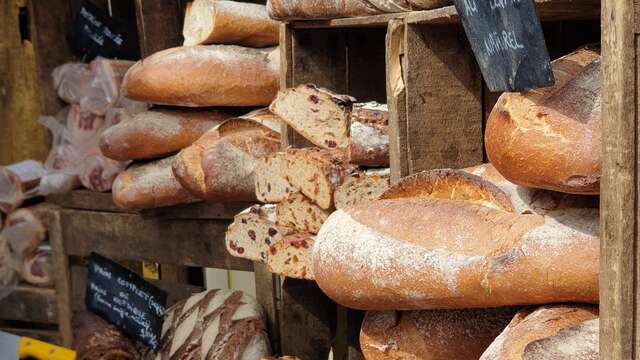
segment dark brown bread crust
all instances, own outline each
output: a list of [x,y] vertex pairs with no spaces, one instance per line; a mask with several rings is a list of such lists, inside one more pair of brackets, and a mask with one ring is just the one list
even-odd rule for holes
[[142,354],[138,349],[134,343],[125,336],[114,326],[108,323],[99,317],[87,311],[83,311],[74,314],[72,321],[72,327],[74,334],[74,345],[73,347],[76,352],[78,360],[137,360],[142,359]]

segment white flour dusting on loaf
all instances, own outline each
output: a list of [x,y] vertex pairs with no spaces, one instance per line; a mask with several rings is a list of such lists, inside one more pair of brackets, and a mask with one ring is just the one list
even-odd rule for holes
[[595,360],[599,359],[599,319],[593,319],[579,324],[573,327],[560,331],[557,335],[539,340],[528,344],[524,352],[523,360],[544,360],[549,359],[568,360],[572,359],[589,360]]

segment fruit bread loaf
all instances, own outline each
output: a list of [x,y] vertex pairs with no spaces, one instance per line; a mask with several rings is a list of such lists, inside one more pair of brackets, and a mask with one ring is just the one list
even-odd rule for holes
[[289,195],[299,191],[285,178],[285,169],[287,162],[286,160],[288,156],[286,152],[277,152],[268,157],[257,161],[254,177],[255,182],[256,196],[258,200],[264,203],[278,203],[284,201]]
[[271,20],[264,5],[246,3],[234,1],[196,0],[186,9],[183,32],[185,46],[208,44],[233,44],[251,47],[261,47],[277,45],[279,41],[279,26],[278,22]]
[[153,158],[172,153],[180,150],[192,144],[206,132],[223,121],[233,116],[226,111],[215,109],[193,110],[164,108],[160,108],[138,114],[129,121],[122,122],[105,130],[101,136],[100,147],[102,154],[109,158],[122,161]]
[[364,201],[378,199],[380,195],[389,189],[390,183],[390,171],[388,169],[360,171],[354,173],[346,177],[341,185],[336,190],[334,194],[336,209],[342,209],[348,206],[354,205]]
[[303,149],[289,149],[286,151],[285,168],[284,172],[285,177],[292,186],[296,188],[323,209],[329,210],[334,207],[334,191],[342,184],[344,177],[350,174],[354,167],[348,163],[344,152],[337,150],[323,150],[315,148],[305,148]]
[[599,323],[597,307],[580,305],[549,305],[534,310],[526,309],[518,312],[502,333],[498,336],[480,358],[480,360],[523,360],[527,359],[572,360],[599,360]]
[[279,52],[277,48],[254,49],[230,45],[208,45],[171,48],[154,54],[138,62],[127,72],[122,85],[124,95],[131,99],[150,103],[192,107],[209,106],[257,106],[269,104],[277,94],[279,79]]
[[174,157],[170,157],[142,164],[136,164],[120,174],[116,179],[113,185],[113,199],[115,204],[124,209],[147,209],[168,206],[196,201],[196,199],[186,190],[179,183],[174,176],[171,167]]
[[587,49],[582,49],[555,61],[552,64],[556,82],[555,86],[518,93],[505,93],[499,99],[488,119],[485,135],[485,143],[488,158],[502,175],[513,183],[524,186],[577,194],[598,194],[601,174],[601,103],[600,56],[597,52]]
[[295,233],[284,236],[282,240],[271,246],[267,257],[267,266],[269,271],[275,274],[292,278],[312,280],[314,279],[313,275],[311,258],[314,239],[313,235],[306,233]]
[[225,243],[228,251],[232,256],[248,259],[254,261],[261,261],[266,262],[268,253],[270,246],[281,241],[283,236],[292,233],[293,229],[276,225],[276,206],[271,204],[261,206],[255,205],[241,212],[234,217],[234,221],[229,227],[225,236]]
[[283,202],[278,203],[276,213],[277,225],[284,226],[296,229],[297,231],[317,234],[325,220],[330,215],[331,211],[323,209],[314,203],[307,197],[300,192],[290,194]]
[[[598,303],[598,273],[599,265],[598,208],[557,207],[543,214],[532,211],[510,211],[503,200],[509,197],[499,189],[480,182],[475,186],[470,186],[471,176],[465,181],[460,181],[461,176],[452,176],[448,193],[442,176],[432,176],[427,173],[420,188],[438,190],[431,193],[407,192],[408,198],[400,197],[394,188],[387,192],[395,197],[365,203],[334,212],[322,226],[313,249],[314,275],[318,284],[329,297],[347,307],[370,310],[495,307],[500,306],[572,301],[590,303]],[[481,196],[478,192],[490,193]]]
[[387,105],[374,102],[360,103],[353,104],[352,110],[350,116],[350,143],[348,146],[348,151],[351,163],[366,166],[389,166],[389,146],[388,123],[389,118]]
[[505,327],[513,317],[517,309],[508,308],[447,310],[399,311],[370,311],[366,313],[360,333],[360,344],[365,360],[387,360],[404,359],[427,360],[463,360],[478,359],[486,349]]
[[160,347],[155,359],[222,359],[239,360],[258,359],[271,355],[268,337],[266,331],[266,322],[262,309],[255,299],[249,295],[240,291],[214,289],[197,294],[176,304],[167,310],[163,326]]

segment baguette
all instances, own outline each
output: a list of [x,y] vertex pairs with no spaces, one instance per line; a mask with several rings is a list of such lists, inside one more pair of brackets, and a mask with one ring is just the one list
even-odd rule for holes
[[389,117],[387,105],[374,102],[358,103],[354,104],[350,116],[350,142],[348,146],[348,151],[351,163],[364,166],[389,166],[389,146],[388,123]]
[[600,57],[598,53],[587,49],[582,49],[557,60],[552,64],[556,82],[552,87],[519,93],[505,93],[501,96],[488,119],[485,135],[485,143],[488,158],[500,173],[511,182],[523,186],[576,194],[599,194],[601,167],[601,104]]
[[234,221],[229,227],[225,236],[225,242],[228,252],[233,256],[248,259],[254,261],[259,261],[266,262],[270,246],[281,241],[283,236],[290,234],[294,230],[276,225],[276,212],[275,205],[265,205],[261,206],[255,205],[234,216]]
[[210,45],[202,46],[179,47],[160,51],[136,63],[127,73],[123,81],[123,90],[126,97],[135,100],[158,104],[193,107],[210,106],[257,106],[269,104],[277,94],[279,78],[279,53],[278,48],[253,49],[230,45]]
[[285,173],[287,154],[283,152],[277,152],[266,158],[257,160],[254,178],[255,182],[256,196],[258,200],[264,203],[278,203],[283,201],[291,194],[299,192],[285,177]]
[[122,161],[154,158],[178,151],[192,144],[206,132],[226,119],[232,117],[228,112],[220,110],[188,111],[189,110],[159,109],[139,113],[130,121],[122,122],[104,131],[100,140],[100,149],[105,156],[112,159]]
[[[347,307],[367,310],[457,308],[489,307],[571,301],[590,303],[598,303],[598,271],[599,267],[598,208],[556,208],[543,215],[532,212],[516,213],[499,208],[500,200],[487,207],[485,198],[475,199],[476,190],[484,185],[469,186],[455,175],[451,181],[451,193],[471,194],[469,199],[446,195],[443,188],[437,192],[406,198],[399,197],[365,203],[334,212],[323,225],[316,239],[313,252],[313,270],[318,284],[330,298]],[[436,176],[423,176],[425,189],[438,188],[431,182]]]
[[313,234],[317,234],[320,228],[331,212],[321,208],[304,195],[300,193],[292,193],[284,201],[278,204],[276,213],[277,225],[293,228],[299,231]]
[[390,173],[389,169],[383,169],[381,170],[374,170],[360,171],[350,175],[345,178],[343,183],[337,188],[334,194],[336,209],[342,209],[359,203],[365,201],[375,200],[386,191],[390,188]]
[[481,356],[479,360],[523,360],[527,359],[568,360],[599,360],[599,330],[598,311],[597,307],[574,305],[551,305],[542,307],[533,311],[529,309],[521,310]]
[[517,310],[512,308],[488,309],[434,310],[397,312],[393,311],[385,311],[381,312],[371,311],[366,313],[360,333],[360,344],[365,360],[387,360],[404,359],[427,360],[463,360],[478,359],[486,349],[505,327],[513,317]]
[[277,45],[279,41],[279,24],[268,17],[267,11],[264,5],[246,3],[231,1],[195,0],[189,7],[185,16],[183,32],[185,46],[209,44],[233,44],[251,47],[261,47]]
[[284,236],[282,240],[271,246],[267,257],[267,266],[269,271],[275,274],[292,278],[314,280],[311,257],[314,240],[313,235],[306,233],[295,233]]
[[380,14],[381,12],[366,1],[360,0],[339,0],[317,1],[309,2],[309,0],[268,0],[267,5],[268,13],[272,19],[281,20],[312,19],[329,19],[345,17],[364,16]]
[[145,209],[161,207],[193,202],[197,200],[187,191],[181,186],[172,173],[171,167],[174,157],[171,157],[146,163],[134,165],[119,175],[116,179],[113,185],[113,199],[115,204],[120,207],[126,209]]

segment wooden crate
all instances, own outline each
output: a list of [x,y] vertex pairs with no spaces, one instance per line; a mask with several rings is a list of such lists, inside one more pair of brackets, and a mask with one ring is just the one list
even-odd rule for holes
[[[354,96],[360,101],[376,100],[388,103],[390,114],[390,155],[392,182],[419,171],[437,168],[460,168],[480,164],[485,160],[483,134],[485,121],[499,95],[487,90],[454,6],[427,11],[318,21],[294,21],[281,26],[281,87],[286,88],[305,83],[311,83]],[[362,312],[342,308],[326,298],[320,299],[314,296],[317,285],[306,281],[308,296],[303,299],[297,290],[291,295],[287,286],[288,279],[282,284],[281,335],[283,339],[296,336],[300,327],[289,328],[284,316],[292,312],[297,319],[321,314],[338,317],[315,322],[306,328],[311,337],[297,339],[293,344],[283,344],[283,352],[307,359],[326,359],[324,345],[333,344],[334,359],[362,359],[358,341]],[[599,41],[600,0],[536,0],[552,59],[567,53],[581,45]],[[283,126],[284,146],[302,147],[310,145],[290,127]]]

